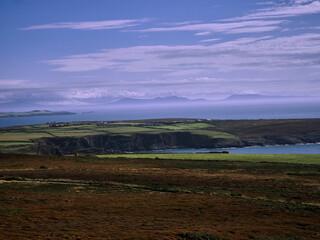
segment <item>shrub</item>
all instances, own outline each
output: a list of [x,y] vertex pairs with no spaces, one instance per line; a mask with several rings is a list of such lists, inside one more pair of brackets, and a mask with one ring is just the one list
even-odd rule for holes
[[179,239],[177,240],[227,240],[227,238],[221,238],[218,236],[214,234],[210,234],[194,233],[180,233],[179,235],[178,233]]

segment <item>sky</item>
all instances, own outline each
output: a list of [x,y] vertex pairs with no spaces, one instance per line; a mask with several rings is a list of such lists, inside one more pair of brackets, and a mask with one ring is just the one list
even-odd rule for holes
[[52,109],[60,107],[76,108],[86,108],[110,103],[122,98],[140,98],[144,99],[173,96],[213,100],[222,99],[233,94],[258,94],[272,96],[285,96],[305,98],[320,96],[320,0],[141,0],[0,0],[0,111],[25,108]]

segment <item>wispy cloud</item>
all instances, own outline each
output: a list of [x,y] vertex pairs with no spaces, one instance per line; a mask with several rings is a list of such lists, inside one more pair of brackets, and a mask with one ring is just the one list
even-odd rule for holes
[[235,70],[260,70],[269,71],[283,69],[289,70],[295,68],[320,68],[319,53],[320,55],[320,34],[313,33],[286,37],[273,38],[268,36],[257,38],[241,38],[231,41],[209,45],[187,45],[169,46],[165,45],[149,46],[140,46],[105,50],[95,53],[68,56],[64,58],[60,59],[45,61],[45,63],[56,67],[54,71],[71,72],[91,71],[94,70],[107,69],[120,72],[153,72],[157,71],[172,74],[176,71],[179,76],[186,68],[193,72],[202,72],[211,73],[216,71],[229,72]]
[[244,20],[268,19],[293,17],[303,15],[320,13],[320,1],[316,0],[292,0],[290,1],[285,1],[280,3],[275,3],[269,2],[272,6],[265,8],[260,9],[252,13],[239,17],[228,19],[229,21]]
[[25,88],[27,86],[28,82],[27,80],[13,79],[0,79],[0,90],[1,88],[0,92],[2,90],[12,89],[16,89],[18,85],[19,87],[20,88]]
[[19,29],[22,30],[30,30],[51,29],[64,29],[85,30],[94,30],[115,29],[126,28],[136,26],[148,21],[150,21],[151,20],[147,18],[144,18],[140,19],[131,19],[117,20],[97,21],[75,22],[64,22],[48,24],[40,25],[36,25],[23,28]]
[[167,25],[176,26],[186,25],[198,23],[202,22],[200,21],[184,21],[183,22],[179,22],[165,23],[161,24],[163,25]]
[[280,30],[282,24],[288,23],[288,21],[282,20],[276,20],[278,19],[310,14],[315,14],[320,13],[320,0],[291,0],[289,1],[283,1],[279,2],[271,1],[259,2],[255,5],[269,5],[263,8],[263,7],[243,16],[236,17],[225,19],[210,23],[201,23],[189,21],[170,24],[173,26],[163,27],[155,27],[137,30],[133,30],[131,31],[148,32],[158,32],[181,31],[196,31],[195,36],[209,35],[213,33],[233,34],[254,33],[270,32],[271,31]]
[[272,5],[276,3],[273,1],[265,1],[263,2],[257,2],[256,5]]
[[207,32],[201,32],[193,34],[196,36],[204,36],[209,35],[212,33],[209,31],[205,31]]
[[199,41],[202,42],[212,42],[220,40],[219,38],[212,38],[210,39],[206,39]]
[[95,107],[103,106],[116,100],[127,97],[132,98],[146,98],[163,97],[175,95],[195,98],[220,99],[234,93],[247,93],[276,94],[275,91],[278,91],[278,95],[295,95],[303,95],[306,90],[316,96],[319,90],[318,82],[302,81],[297,81],[291,78],[290,85],[295,87],[288,88],[288,81],[280,78],[271,78],[270,76],[245,78],[235,77],[237,78],[222,77],[218,78],[214,77],[204,77],[190,76],[192,72],[185,69],[187,76],[183,76],[182,69],[180,75],[179,72],[163,78],[153,79],[146,79],[135,81],[131,79],[110,81],[103,81],[83,82],[86,84],[71,84],[67,82],[62,86],[58,83],[51,83],[50,86],[40,86],[40,88],[28,88],[22,89],[18,87],[0,91],[0,107],[9,111],[13,104],[16,106],[37,106],[37,108],[44,106],[49,106],[53,108],[65,106],[74,107],[88,106]]
[[118,90],[112,89],[109,87],[105,87],[103,88],[96,88],[82,89],[78,89],[71,91],[70,90],[65,92],[64,95],[67,99],[75,99],[79,100],[84,99],[89,99],[108,98],[112,98],[133,97],[143,97],[142,93],[136,92],[138,91]]
[[175,27],[165,27],[151,28],[139,30],[134,30],[132,31],[147,32],[156,32],[179,31],[195,31],[200,32],[195,35],[206,35],[212,33],[219,33],[232,34],[239,33],[262,32],[266,32],[275,30],[280,28],[279,25],[287,21],[283,20],[258,20],[254,21],[240,21],[221,23],[211,23],[191,24]]

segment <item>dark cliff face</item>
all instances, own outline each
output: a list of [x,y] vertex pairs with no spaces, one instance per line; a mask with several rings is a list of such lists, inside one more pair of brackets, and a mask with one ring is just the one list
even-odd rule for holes
[[320,135],[315,133],[316,134],[298,134],[278,135],[269,135],[253,138],[243,138],[242,142],[247,146],[252,146],[256,145],[260,146],[271,145],[284,145],[288,144],[290,145],[297,144],[312,143],[316,143],[320,141]]
[[251,138],[236,139],[226,138],[211,138],[205,135],[192,134],[188,132],[175,132],[173,133],[149,134],[135,134],[131,136],[111,135],[97,135],[78,138],[73,137],[45,138],[38,141],[36,153],[41,154],[50,154],[54,155],[80,153],[101,154],[113,153],[134,152],[138,151],[162,149],[175,148],[210,148],[233,147],[241,147],[258,145],[263,146],[265,145],[311,143],[320,141],[320,135],[299,135],[301,134],[282,136],[277,135],[273,136],[263,136]]
[[109,135],[101,135],[89,136],[78,138],[73,137],[53,138],[43,138],[39,140],[37,150],[38,154],[55,154],[53,155],[62,154],[85,153],[101,154],[108,153],[134,152],[137,151],[162,149],[183,147],[198,148],[220,147],[229,146],[240,147],[245,145],[240,141],[229,139],[212,139],[205,135],[197,135],[186,132],[177,132],[173,133],[149,134],[135,134],[131,136],[123,136],[119,135],[115,136]]

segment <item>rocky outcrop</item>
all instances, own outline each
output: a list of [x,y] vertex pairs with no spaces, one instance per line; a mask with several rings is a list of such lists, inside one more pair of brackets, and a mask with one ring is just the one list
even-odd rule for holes
[[318,134],[290,134],[286,135],[268,135],[257,138],[243,138],[242,141],[246,146],[257,146],[276,145],[288,145],[286,144],[292,145],[296,144],[315,143],[320,142],[320,135]]
[[117,135],[97,135],[78,138],[74,137],[43,138],[38,141],[37,148],[38,154],[49,154],[54,155],[80,153],[93,154],[119,153],[173,148],[210,148],[233,147],[241,147],[258,145],[262,146],[266,145],[310,143],[320,141],[320,135],[303,135],[271,136],[270,135],[251,138],[245,138],[241,139],[233,138],[211,138],[206,135],[193,134],[189,132],[172,132],[170,133],[148,134],[135,134],[131,136]]
[[240,141],[229,139],[220,139],[218,138],[214,139],[204,135],[192,134],[188,132],[176,132],[172,133],[148,134],[135,134],[131,136],[115,135],[98,135],[82,137],[81,138],[71,137],[41,138],[38,142],[38,148],[37,150],[38,154],[51,154],[56,155],[63,154],[84,153],[101,154],[110,153],[133,152],[138,151],[185,147],[196,148],[222,147],[229,146],[239,147],[245,145]]

